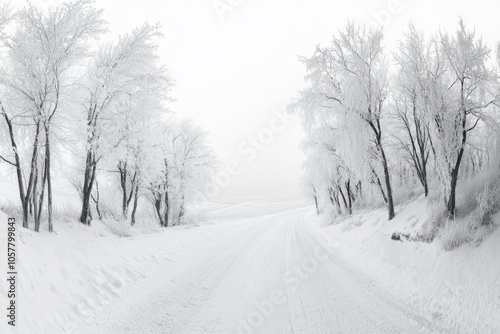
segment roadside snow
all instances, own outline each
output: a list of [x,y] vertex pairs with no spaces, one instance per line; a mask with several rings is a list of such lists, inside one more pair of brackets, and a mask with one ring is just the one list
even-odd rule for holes
[[[145,234],[122,238],[112,234],[104,224],[96,221],[90,228],[75,221],[56,221],[56,233],[50,234],[44,229],[38,233],[17,226],[16,239],[18,273],[17,300],[17,328],[7,327],[6,321],[2,321],[1,333],[69,333],[89,315],[105,305],[126,286],[149,276],[159,267],[166,265],[184,253],[189,248],[222,232],[217,229],[211,229],[207,226],[170,228],[154,234]],[[0,211],[0,243],[5,246],[7,216]],[[7,302],[6,280],[2,279],[0,294],[2,301]],[[1,262],[7,262],[5,257]]]
[[[327,234],[342,256],[390,289],[414,304],[426,318],[455,333],[500,333],[500,263],[498,259],[500,254],[500,229],[497,229],[480,243],[465,244],[452,251],[445,251],[439,240],[429,243],[408,241],[404,238],[400,241],[391,240],[392,233],[396,231],[410,234],[428,218],[426,199],[420,199],[397,208],[397,217],[388,222],[386,209],[366,211],[345,219],[341,223],[325,227]],[[500,223],[500,215],[495,215],[496,224]]]

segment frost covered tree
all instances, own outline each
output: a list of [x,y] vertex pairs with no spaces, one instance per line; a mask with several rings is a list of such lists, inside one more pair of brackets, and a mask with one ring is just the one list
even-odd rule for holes
[[[97,171],[97,166],[100,160],[113,149],[117,147],[128,135],[120,130],[130,126],[126,115],[119,112],[125,109],[118,107],[126,103],[137,105],[142,93],[157,99],[161,97],[168,99],[168,93],[172,86],[172,82],[166,74],[164,69],[158,65],[158,59],[156,39],[161,36],[159,26],[146,24],[130,33],[121,37],[117,43],[102,45],[90,65],[87,82],[85,84],[84,112],[86,116],[86,154],[82,192],[82,207],[79,221],[86,224],[91,220],[90,211],[90,201]],[[125,165],[121,170],[121,174],[124,178],[129,173]],[[134,112],[142,112],[136,108]],[[130,202],[127,197],[125,204]]]
[[160,225],[166,227],[183,223],[186,212],[186,203],[196,195],[211,179],[217,166],[215,155],[208,144],[206,134],[189,119],[173,119],[162,130],[161,144],[159,145],[157,159],[158,163],[156,173],[150,174],[149,189],[149,197],[154,206],[157,217]]
[[[87,54],[88,43],[103,32],[105,24],[102,18],[102,11],[95,8],[92,2],[87,0],[79,0],[58,5],[53,9],[43,10],[30,3],[24,8],[16,13],[16,28],[14,33],[3,36],[3,43],[7,51],[7,65],[2,76],[2,83],[12,98],[17,109],[11,119],[18,116],[24,118],[25,125],[30,126],[32,143],[29,175],[25,191],[22,182],[18,182],[23,210],[23,222],[27,227],[28,206],[32,205],[35,221],[35,230],[39,230],[41,209],[46,191],[49,231],[53,231],[52,216],[52,152],[55,127],[60,114],[67,112],[67,101],[75,79],[74,72],[75,68]],[[3,110],[4,118],[7,123],[7,111]],[[14,141],[10,142],[14,151]],[[10,122],[9,128],[15,124]],[[23,178],[18,173],[18,179]]]
[[357,158],[354,164],[368,166],[378,180],[379,174],[383,174],[383,180],[380,184],[384,199],[387,203],[389,220],[395,216],[389,164],[384,143],[384,132],[383,119],[386,112],[386,102],[388,91],[388,65],[383,52],[383,35],[380,29],[367,29],[350,22],[345,29],[334,36],[330,46],[323,48],[318,46],[313,56],[301,59],[306,65],[307,71],[306,80],[309,86],[300,92],[299,97],[290,104],[290,109],[301,113],[304,117],[306,127],[327,117],[337,122],[339,128],[349,128],[354,130],[358,138],[346,143],[353,145],[350,149],[353,154],[350,159]]
[[440,80],[435,82],[433,98],[434,106],[431,117],[434,142],[437,152],[437,159],[436,163],[438,174],[442,182],[442,186],[446,201],[447,211],[450,217],[454,217],[456,208],[456,189],[460,170],[467,147],[471,142],[471,137],[478,128],[478,124],[486,122],[490,119],[488,107],[495,102],[495,97],[488,93],[487,87],[494,77],[493,72],[488,68],[487,63],[490,51],[474,31],[468,30],[463,20],[460,20],[458,29],[454,34],[442,33],[439,40],[445,68]]
[[117,130],[119,134],[118,137],[122,138],[110,158],[112,164],[116,164],[116,170],[120,179],[120,189],[122,193],[121,208],[122,214],[125,219],[130,216],[131,224],[135,224],[135,218],[138,206],[138,201],[142,191],[145,187],[147,183],[147,175],[155,171],[155,165],[159,163],[157,157],[158,153],[155,148],[160,145],[157,141],[162,136],[158,134],[158,128],[157,123],[164,121],[166,114],[163,104],[162,97],[150,90],[139,91],[135,98],[126,98],[119,105],[119,115],[125,119],[124,126]]
[[[47,217],[49,230],[53,230],[52,199],[52,179],[55,173],[68,174],[83,201],[79,219],[82,223],[90,223],[94,209],[100,218],[126,219],[135,224],[143,195],[151,198],[163,227],[184,222],[189,201],[210,179],[216,166],[215,157],[208,144],[205,133],[191,121],[169,118],[167,106],[173,84],[165,69],[159,62],[158,39],[162,36],[159,25],[145,24],[120,38],[114,43],[98,43],[98,37],[106,31],[106,23],[102,18],[102,10],[95,8],[92,0],[77,0],[46,9],[42,9],[30,3],[15,13],[9,5],[0,4],[0,36],[5,52],[1,53],[0,86],[0,162],[13,166],[16,174],[23,215],[23,226],[27,228],[31,219],[35,222],[34,230],[39,231],[41,221]],[[117,184],[121,194],[120,209],[116,209],[115,196],[110,196]]]
[[207,133],[193,123],[192,119],[184,119],[179,121],[174,130],[171,142],[172,153],[174,166],[175,192],[174,198],[177,203],[177,213],[174,218],[177,224],[182,224],[186,211],[186,201],[192,198],[196,192],[200,191],[206,183],[210,181],[216,166],[215,155],[207,141]]
[[344,143],[341,139],[343,132],[324,124],[309,130],[307,138],[303,146],[303,150],[307,157],[303,165],[305,176],[305,184],[310,186],[307,190],[312,194],[319,211],[333,209],[336,213],[341,214],[345,213],[352,214],[355,204],[361,197],[361,183],[356,174],[356,168],[350,165],[351,160],[344,149]]
[[410,164],[414,169],[418,178],[424,189],[425,196],[429,194],[428,173],[428,167],[431,151],[431,142],[429,126],[429,118],[427,114],[429,108],[428,87],[429,79],[432,75],[432,45],[426,42],[422,33],[418,32],[411,23],[409,29],[405,34],[394,57],[396,62],[396,69],[393,99],[393,105],[396,117],[396,124],[400,124],[401,132],[394,135],[407,155]]

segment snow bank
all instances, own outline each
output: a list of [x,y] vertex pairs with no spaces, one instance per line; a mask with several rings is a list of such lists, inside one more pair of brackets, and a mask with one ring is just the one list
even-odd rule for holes
[[[204,226],[171,228],[152,234],[138,234],[128,237],[120,237],[114,234],[103,223],[95,222],[90,228],[75,221],[56,221],[55,225],[56,233],[51,234],[43,230],[39,233],[24,229],[17,225],[16,240],[18,272],[17,301],[18,309],[17,326],[13,328],[2,321],[0,333],[65,333],[71,333],[79,323],[104,305],[126,285],[131,284],[154,274],[159,267],[166,265],[174,258],[202,240],[210,237],[217,231],[208,229]],[[7,216],[0,211],[0,244],[5,245]],[[7,301],[6,280],[2,279],[0,293],[2,304]],[[1,261],[6,262],[5,251]]]
[[[420,312],[430,320],[455,333],[500,333],[500,228],[478,242],[467,243],[449,252],[443,248],[442,240],[438,238],[433,243],[415,242],[408,241],[403,236],[401,241],[391,240],[392,233],[396,231],[411,235],[420,228],[432,213],[428,211],[427,201],[423,198],[398,207],[396,218],[388,222],[386,209],[360,212],[336,224],[325,228],[333,243],[344,257],[379,280],[384,285],[411,301]],[[495,218],[495,223],[500,226],[500,213]]]

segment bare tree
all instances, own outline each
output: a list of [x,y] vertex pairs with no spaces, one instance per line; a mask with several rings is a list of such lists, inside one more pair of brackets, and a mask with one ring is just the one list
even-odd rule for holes
[[427,98],[428,90],[427,86],[430,70],[430,47],[426,43],[423,34],[418,32],[411,23],[404,39],[399,44],[399,49],[395,56],[397,66],[396,83],[396,89],[393,103],[397,119],[402,127],[402,133],[395,136],[409,157],[409,161],[415,170],[418,178],[424,189],[425,197],[429,193],[428,176],[428,166],[431,150],[431,141],[428,122],[427,111],[429,107]]

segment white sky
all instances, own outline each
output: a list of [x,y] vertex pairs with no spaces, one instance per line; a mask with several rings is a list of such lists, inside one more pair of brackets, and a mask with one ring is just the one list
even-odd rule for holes
[[[276,194],[296,190],[303,156],[298,148],[303,135],[297,120],[293,120],[283,131],[275,134],[274,140],[265,146],[251,162],[246,161],[250,154],[241,154],[238,149],[251,136],[256,136],[264,128],[268,127],[275,110],[283,110],[290,99],[303,85],[304,68],[297,60],[298,55],[310,56],[316,44],[328,42],[332,34],[344,26],[348,18],[360,23],[381,21],[385,26],[387,45],[393,45],[411,19],[418,28],[434,33],[439,29],[454,30],[461,15],[471,27],[475,26],[477,30],[491,46],[500,39],[500,17],[494,1],[429,1],[404,0],[384,1],[352,0],[329,1],[313,0],[183,0],[97,0],[96,5],[105,9],[105,17],[110,23],[109,27],[112,34],[122,34],[145,22],[161,22],[166,36],[161,42],[161,51],[164,62],[177,84],[173,92],[176,101],[170,108],[178,114],[192,117],[198,124],[210,133],[210,141],[222,162],[239,161],[242,173],[232,178],[226,191],[255,195],[270,191]],[[214,4],[234,4],[222,17],[215,8]],[[61,1],[53,0],[38,0],[47,4]]]

